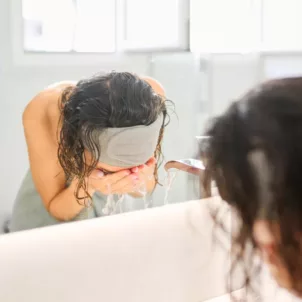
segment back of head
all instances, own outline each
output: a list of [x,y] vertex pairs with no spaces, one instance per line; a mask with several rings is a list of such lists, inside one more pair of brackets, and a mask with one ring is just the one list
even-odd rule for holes
[[[301,247],[302,239],[299,235],[302,231],[302,109],[302,78],[288,78],[269,81],[254,88],[239,100],[233,103],[223,115],[215,119],[208,129],[207,133],[211,138],[208,155],[207,174],[215,179],[222,198],[237,210],[243,222],[237,241],[243,251],[248,241],[252,242],[255,248],[260,247],[254,235],[255,224],[260,221],[266,221],[274,238],[274,249],[289,274],[286,284],[297,292],[302,294],[302,266]],[[247,276],[248,281],[251,276]]]
[[124,72],[112,72],[107,74],[96,75],[90,78],[85,79],[79,82],[69,95],[65,107],[64,115],[67,119],[71,114],[77,121],[77,127],[88,126],[96,126],[100,128],[112,128],[127,127],[139,125],[148,125],[155,121],[160,114],[164,109],[163,96],[158,95],[147,82],[132,73]]

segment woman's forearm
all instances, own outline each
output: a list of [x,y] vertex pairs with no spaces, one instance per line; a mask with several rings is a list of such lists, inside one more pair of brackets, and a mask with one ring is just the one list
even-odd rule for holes
[[63,221],[70,221],[76,217],[85,207],[84,202],[81,204],[77,201],[74,195],[74,193],[76,189],[76,183],[74,180],[68,187],[61,192],[49,203],[48,210],[51,215],[58,220]]

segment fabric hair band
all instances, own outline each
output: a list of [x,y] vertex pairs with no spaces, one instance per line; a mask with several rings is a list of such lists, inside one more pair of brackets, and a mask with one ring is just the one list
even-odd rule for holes
[[[143,125],[120,128],[107,128],[94,135],[94,141],[99,144],[100,150],[100,154],[98,161],[115,167],[128,168],[141,165],[147,162],[154,154],[158,141],[160,130],[163,124],[163,114],[161,114],[154,123],[147,126]],[[83,137],[84,145],[89,149],[85,143],[85,139]]]

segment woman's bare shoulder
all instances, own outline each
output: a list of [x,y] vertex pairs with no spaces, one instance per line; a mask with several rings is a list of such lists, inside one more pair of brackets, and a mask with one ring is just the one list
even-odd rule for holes
[[47,87],[34,96],[32,100],[28,103],[24,111],[23,116],[31,118],[31,116],[40,113],[44,112],[45,114],[50,113],[51,117],[56,111],[59,115],[60,101],[62,93],[66,88],[71,86],[75,86],[75,82],[66,81],[52,84]]
[[52,84],[45,88],[42,92],[43,96],[43,100],[47,103],[47,109],[51,111],[55,110],[56,112],[61,106],[61,97],[64,90],[69,87],[74,87],[76,84],[76,82],[70,81],[62,81],[64,82],[59,82]]
[[58,128],[61,112],[61,97],[64,90],[68,87],[76,85],[72,82],[61,82],[59,83],[53,84],[47,87],[40,92],[29,102],[24,111],[22,119],[24,129],[30,131],[35,131],[36,127],[44,128],[46,132],[50,133],[52,138],[57,142],[57,138]]
[[73,86],[75,86],[77,82],[75,81],[60,81],[62,82],[57,82],[52,84],[48,86],[47,86],[45,90],[50,91],[61,91],[68,87]]
[[157,80],[151,77],[147,76],[142,76],[141,78],[149,84],[157,94],[164,96],[165,96],[165,92],[164,88],[161,83]]

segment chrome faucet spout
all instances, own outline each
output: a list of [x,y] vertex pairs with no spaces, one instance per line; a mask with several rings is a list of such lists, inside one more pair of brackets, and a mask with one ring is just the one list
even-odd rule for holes
[[201,183],[203,184],[200,188],[200,196],[201,198],[205,198],[211,196],[212,188],[215,190],[215,185],[214,187],[211,179],[206,179],[205,176],[205,167],[202,161],[190,158],[188,159],[172,160],[167,162],[164,167],[167,172],[171,170],[178,170],[183,171],[187,173],[195,175],[200,177]]
[[167,162],[164,167],[166,171],[173,169],[179,170],[196,175],[200,175],[205,168],[202,161],[190,158],[188,159],[172,160]]

